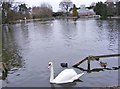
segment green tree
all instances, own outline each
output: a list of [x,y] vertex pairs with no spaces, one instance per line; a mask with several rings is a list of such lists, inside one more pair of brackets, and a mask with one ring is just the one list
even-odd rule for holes
[[114,3],[112,2],[108,4],[107,7],[107,16],[109,16],[110,17],[115,15],[115,10]]
[[96,13],[96,14],[101,16],[101,19],[106,19],[107,17],[107,5],[101,2],[98,2],[94,8],[94,10]]
[[20,13],[25,14],[27,13],[28,9],[26,5],[27,4],[21,4],[20,6],[19,4],[19,9]]
[[[17,13],[19,16],[18,16],[19,19],[28,19],[28,18],[31,18],[30,13],[29,13],[31,9],[30,7],[27,7],[25,3],[24,4],[21,4],[19,5],[19,13]],[[20,16],[20,15],[22,15]]]
[[8,23],[10,18],[8,18],[10,14],[11,9],[9,8],[11,8],[11,4],[8,2],[3,2],[2,5],[2,23]]
[[119,17],[120,15],[120,1],[116,3],[116,12]]
[[73,8],[72,13],[73,16],[78,16],[78,14],[77,9],[75,4],[73,4]]
[[[22,4],[18,6],[15,7],[15,4],[17,3],[13,2],[14,3],[7,2],[3,2],[2,5],[2,23],[4,24],[5,23],[9,23],[9,22],[17,20],[22,19],[25,17],[30,18],[30,13],[29,15],[30,8],[27,8],[26,4]],[[19,12],[14,9],[17,8],[18,8],[19,6]]]

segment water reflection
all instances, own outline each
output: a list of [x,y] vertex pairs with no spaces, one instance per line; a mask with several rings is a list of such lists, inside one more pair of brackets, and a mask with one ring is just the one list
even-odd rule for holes
[[76,85],[76,82],[71,82],[73,83],[61,84],[56,84],[58,85],[54,84],[49,84],[51,85],[51,89],[58,89],[60,87],[62,89],[64,89],[72,87]]
[[11,29],[15,32],[13,33],[14,35],[14,40],[16,41],[14,41],[16,45],[19,50],[23,48],[24,45],[26,48],[25,44],[29,43],[29,38],[28,25],[27,23],[20,23],[22,24],[18,24],[14,25]]
[[76,82],[72,82],[72,83],[61,84],[58,86],[65,87],[71,87],[76,85]]
[[102,20],[97,20],[96,23],[99,28],[98,33],[98,41],[102,41],[104,33],[103,35],[104,26],[103,28],[103,26],[104,24]]
[[116,20],[109,20],[107,21],[97,20],[97,23],[95,24],[97,24],[99,28],[98,32],[99,34],[98,33],[99,38],[98,36],[99,40],[98,38],[99,41],[108,40],[108,47],[107,48],[112,51],[114,52],[118,52],[118,40],[115,39],[118,39],[118,24]]
[[52,34],[53,36],[53,30],[52,26],[53,28],[53,23],[52,22],[48,22],[45,24],[40,24],[38,28],[39,28],[39,31],[42,38],[46,38],[43,40],[50,41],[54,38],[53,37]]
[[[118,52],[118,48],[115,48],[113,47],[118,47],[116,45],[116,42],[118,46],[118,40],[115,39],[118,39],[118,29],[116,29],[117,26],[116,21],[108,21],[107,27],[108,29],[108,34],[109,46],[109,50],[110,50],[115,51],[117,50]],[[114,50],[113,49],[113,48],[116,49]]]
[[[20,34],[22,37],[23,41],[25,41],[24,44],[27,43],[28,43],[29,32],[28,31],[28,24],[26,23],[22,23],[20,24],[21,26],[20,31],[21,29],[21,34]],[[18,34],[18,33],[17,32],[17,34]]]
[[52,21],[45,21],[41,22],[37,22],[33,23],[34,28],[32,29],[35,30],[31,33],[29,34],[32,36],[36,36],[35,39],[39,40],[40,39],[47,42],[51,41],[54,37],[53,36],[53,25],[54,25]]
[[120,68],[120,66],[116,66],[118,67],[106,68],[97,68],[89,69],[85,69],[81,67],[74,67],[78,69],[79,69],[83,71],[86,71],[87,73],[98,72],[108,70],[119,70]]
[[[3,25],[3,29],[5,29],[1,32],[3,33],[2,37],[3,35],[2,40],[3,38],[2,43],[3,41],[2,50],[2,61],[4,64],[5,62],[8,69],[8,71],[9,71],[14,68],[18,69],[22,67],[23,65],[23,63],[21,59],[22,59],[21,53],[20,52],[18,48],[17,49],[17,45],[14,37],[14,30],[10,28],[12,27],[9,25]],[[4,80],[6,76],[7,78],[7,74],[3,73],[4,78]],[[6,73],[8,73],[7,71]]]
[[77,32],[78,28],[77,30],[77,22],[75,21],[67,21],[63,20],[62,22],[61,20],[60,26],[61,30],[61,34],[65,42],[65,46],[71,47],[75,38],[76,37],[78,33]]
[[51,89],[55,89],[55,88],[54,84],[49,84],[51,85]]
[[61,24],[61,27],[62,30],[61,31],[63,36],[67,39],[74,39],[74,38],[77,34],[77,30],[76,25],[77,25],[76,21],[71,21],[69,22],[61,22],[60,26]]
[[[91,69],[91,73],[92,79],[87,76],[86,77],[82,77],[83,82],[75,82],[71,84],[65,85],[50,85],[49,82],[49,75],[47,67],[46,67],[48,62],[51,61],[55,63],[55,74],[57,74],[63,69],[59,66],[58,66],[61,62],[65,62],[69,63],[69,67],[74,63],[83,58],[89,55],[110,54],[117,49],[118,45],[117,44],[117,40],[118,40],[117,36],[112,35],[116,35],[119,28],[119,21],[109,22],[110,21],[92,20],[80,20],[82,19],[75,21],[70,20],[70,21],[61,20],[47,21],[39,21],[27,23],[21,23],[10,25],[4,25],[3,28],[3,60],[9,67],[9,74],[8,78],[11,82],[5,86],[15,86],[19,87],[24,86],[30,87],[31,86],[36,86],[40,87],[42,86],[46,87],[47,86],[51,86],[52,88],[61,87],[66,87],[87,86],[98,86],[96,85],[103,86],[109,86],[113,84],[116,84],[117,78],[116,73],[117,75],[117,71],[113,71],[98,72],[101,71],[108,70],[107,68],[105,69],[101,68],[97,69]],[[114,60],[109,61],[110,67],[113,63],[113,65],[117,65],[117,60],[112,59]],[[92,72],[96,72],[103,75],[101,75],[103,79],[102,81],[100,77],[94,77],[97,75],[93,73]],[[119,69],[119,65],[118,67],[113,67],[111,68],[112,70]],[[20,69],[24,67],[25,65],[25,69],[24,71],[20,70],[17,69]],[[83,68],[87,67],[83,63],[82,68]],[[74,69],[79,73],[81,70]],[[109,46],[113,50],[108,50]],[[16,68],[18,72],[10,72],[16,70]],[[87,69],[83,69],[82,71],[87,71]],[[96,66],[95,62],[92,66]],[[108,63],[108,60],[104,61]],[[97,83],[98,80],[101,83]],[[92,81],[93,85],[90,85]],[[108,45],[113,44],[112,46]],[[114,25],[116,26],[112,26],[112,24]]]
[[2,34],[1,36],[2,32],[2,25],[0,23],[0,63],[2,60]]

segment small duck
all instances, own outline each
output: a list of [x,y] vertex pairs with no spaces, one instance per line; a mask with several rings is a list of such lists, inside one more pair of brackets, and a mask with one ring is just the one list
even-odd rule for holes
[[68,67],[68,63],[60,63],[61,67]]
[[106,68],[107,64],[107,62],[101,62],[100,60],[100,66]]

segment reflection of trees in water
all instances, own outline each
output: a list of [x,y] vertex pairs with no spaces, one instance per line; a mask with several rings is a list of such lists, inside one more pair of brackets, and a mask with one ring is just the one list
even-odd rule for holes
[[[53,37],[52,38],[53,32],[53,28],[52,28],[54,24],[53,25],[53,21],[39,21],[41,22],[37,21],[39,22],[34,22],[32,26],[28,26],[30,27],[34,27],[31,29],[35,29],[33,31],[35,32],[36,36],[37,39],[37,33],[39,37],[40,36],[42,36],[40,37],[44,39],[44,40],[50,41]],[[31,34],[34,35],[34,34],[35,33]],[[47,39],[48,39],[49,40],[47,40]]]
[[103,29],[104,31],[103,22],[104,21],[100,20],[95,21],[98,23],[96,23],[99,29],[97,30],[98,32],[98,38],[99,36],[98,41],[102,41],[103,39],[103,34],[104,36]]
[[11,34],[12,32],[12,38],[8,40],[12,40],[13,44],[15,45],[17,49],[19,48],[20,49],[25,46],[26,43],[28,43],[28,27],[27,23],[23,22],[22,23],[9,26],[9,29],[13,29],[12,30]]
[[10,70],[14,68],[18,68],[17,69],[22,67],[23,65],[23,63],[21,59],[22,59],[19,49],[18,49],[14,39],[13,28],[12,30],[10,25],[3,25],[3,29],[2,34],[3,32],[2,43],[3,41],[2,48],[2,60],[5,64],[6,62],[6,64],[8,68],[8,70]]
[[82,71],[85,71],[89,73],[96,72],[104,71],[109,70],[119,70],[120,68],[120,66],[117,66],[109,68],[94,68],[90,69],[88,68],[86,69],[81,67],[75,66],[77,67],[73,67],[79,69]]
[[74,21],[70,21],[66,22],[61,22],[61,26],[63,30],[62,31],[63,36],[65,36],[68,40],[70,36],[71,38],[72,36],[72,38],[76,36],[77,32],[77,28],[76,27],[77,23]]
[[[120,40],[120,30],[118,30],[118,52],[119,54],[120,46],[119,48]],[[119,19],[115,21],[117,22],[115,23],[119,24],[117,25],[117,29],[120,29],[120,20]],[[118,65],[120,62],[120,60],[118,60]],[[120,74],[120,71],[119,72]]]
[[22,34],[21,34],[23,37],[23,39],[27,40],[28,36],[28,25],[24,23],[21,23],[21,28]]
[[[117,39],[118,39],[118,30],[119,28],[117,28],[118,23],[117,24],[115,20],[110,20],[110,21],[108,21],[108,23],[107,23],[107,28],[108,28],[108,40],[109,40],[109,50],[113,50],[113,51],[118,48],[118,47],[115,46],[119,45],[117,43],[119,41]],[[117,45],[116,44],[117,44]],[[116,48],[115,47],[116,47]]]
[[[38,29],[40,30],[38,30],[42,38],[43,37],[44,38],[48,41],[50,41],[53,37],[52,38],[53,32],[53,28],[52,30],[53,22],[51,21],[44,21],[38,25]],[[47,39],[48,39],[49,40],[47,40]]]
[[2,25],[0,23],[0,63],[2,60],[2,34],[1,36],[2,32]]
[[67,47],[73,46],[71,45],[74,39],[77,35],[78,34],[77,31],[77,22],[75,21],[70,20],[68,21],[63,20],[63,22],[62,20],[60,24],[61,28],[61,33],[65,41],[65,45],[69,46]]
[[109,20],[105,21],[101,20],[97,20],[99,21],[95,21],[97,22],[97,26],[99,27],[98,32],[99,39],[97,40],[101,41],[105,39],[107,39],[109,43],[108,45],[108,49],[114,51],[118,50],[116,46],[118,45],[117,41],[118,43],[118,30],[119,32],[118,28],[119,30],[118,25],[119,27],[120,23],[117,22],[117,20]]

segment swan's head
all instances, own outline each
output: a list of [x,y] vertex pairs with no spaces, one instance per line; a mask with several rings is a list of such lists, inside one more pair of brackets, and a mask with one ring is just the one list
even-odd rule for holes
[[52,64],[54,63],[50,62],[49,61],[48,68],[50,68],[54,65]]

